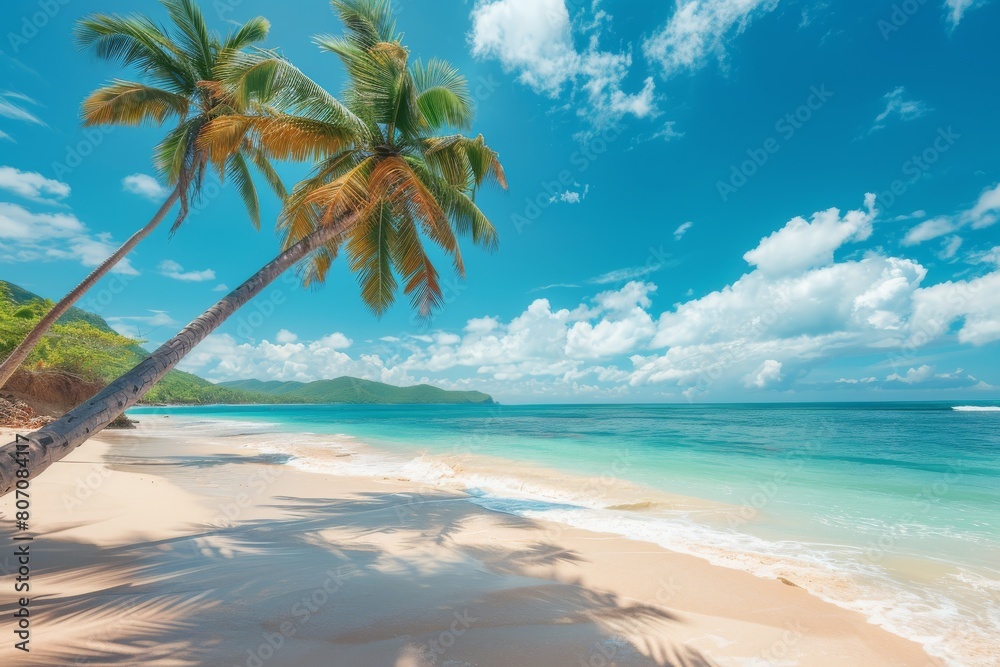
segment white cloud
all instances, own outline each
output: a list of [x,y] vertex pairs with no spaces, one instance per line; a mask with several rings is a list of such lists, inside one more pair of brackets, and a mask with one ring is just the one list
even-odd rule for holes
[[778,4],[778,0],[678,0],[677,9],[664,28],[653,34],[643,45],[644,54],[648,59],[660,63],[667,77],[686,70],[699,69],[712,56],[723,58],[725,54],[725,39],[731,35],[742,33],[753,20],[774,10]]
[[5,140],[13,142],[16,141],[10,135],[5,132],[1,131],[0,132],[0,140]]
[[[16,204],[0,202],[0,249],[9,261],[23,262],[53,261],[58,260],[77,261],[87,267],[96,267],[108,258],[118,246],[108,232],[92,235],[85,225],[73,215],[68,213],[48,214],[36,214]],[[129,275],[138,275],[138,271],[132,266],[127,258],[117,264],[112,272]]]
[[910,229],[905,236],[902,243],[906,246],[910,246],[919,244],[925,241],[943,236],[957,230],[959,226],[955,220],[949,217],[941,216],[924,221]]
[[398,365],[394,366],[377,354],[360,354],[356,358],[344,351],[351,346],[352,341],[342,333],[334,333],[312,342],[240,342],[228,334],[212,334],[185,358],[180,368],[215,381],[257,378],[262,379],[306,382],[348,376],[396,384],[412,384],[416,380]]
[[35,172],[25,172],[9,166],[0,166],[0,188],[5,189],[27,199],[39,202],[49,203],[53,200],[61,200],[69,196],[71,190],[68,184],[55,180],[46,178],[42,174]]
[[753,372],[746,376],[744,386],[748,388],[765,389],[780,383],[784,378],[782,371],[783,366],[781,362],[774,360],[766,360]]
[[[113,240],[110,233],[98,233],[95,238],[82,237],[71,240],[71,252],[61,258],[68,259],[77,257],[84,266],[95,267],[101,264],[121,246]],[[139,273],[131,264],[127,258],[119,261],[111,272],[127,275],[139,275]]]
[[86,227],[74,215],[66,213],[50,214],[35,214],[18,205],[10,203],[0,203],[0,240],[28,241],[41,238],[63,239],[75,237],[85,233]]
[[680,241],[693,226],[693,222],[688,221],[684,223],[677,228],[673,234],[676,240]]
[[963,239],[958,236],[950,236],[945,242],[939,255],[940,259],[948,260],[954,258],[963,244]]
[[992,225],[997,221],[1000,210],[1000,183],[995,186],[985,190],[981,195],[975,206],[964,216],[965,220],[975,229],[981,229]]
[[228,286],[224,283],[220,283],[211,290],[214,292],[226,292],[230,291]]
[[153,201],[159,201],[165,198],[170,193],[169,189],[162,186],[154,177],[141,173],[136,173],[124,178],[122,182],[124,191],[142,196]]
[[941,216],[927,220],[915,226],[908,231],[903,240],[903,245],[911,246],[952,233],[964,227],[969,226],[973,229],[981,229],[994,225],[1000,217],[1000,184],[984,190],[973,207],[950,216]]
[[[498,60],[506,71],[517,73],[519,81],[538,92],[557,99],[566,89],[586,95],[590,106],[580,108],[578,113],[600,125],[607,125],[626,115],[644,118],[657,115],[654,81],[649,76],[638,93],[626,93],[621,89],[632,65],[632,55],[627,52],[613,53],[599,50],[600,25],[611,18],[601,10],[595,11],[593,24],[583,25],[571,17],[564,0],[479,0],[471,14],[473,26],[470,36],[473,54],[478,57]],[[575,31],[589,33],[587,49],[579,52],[574,43]]]
[[22,94],[9,91],[0,93],[0,116],[33,124],[45,126],[45,123],[36,116],[23,107],[22,103],[35,104],[35,101],[29,97]]
[[580,286],[572,283],[555,283],[538,287],[529,290],[529,293],[535,293],[545,291],[552,289],[563,288],[576,288]]
[[928,365],[924,365],[918,368],[910,368],[904,376],[897,373],[889,375],[886,379],[887,382],[901,382],[907,384],[914,384],[926,381],[933,376],[933,368]]
[[883,96],[882,100],[885,105],[884,110],[877,115],[870,132],[873,132],[885,128],[889,119],[896,118],[902,121],[910,121],[923,117],[931,110],[920,100],[907,99],[905,88],[901,86]]
[[980,346],[1000,340],[1000,268],[986,275],[964,281],[949,281],[915,291],[913,298],[913,312],[910,323],[912,344],[918,345],[944,336],[955,322],[962,322],[957,334],[958,342]]
[[172,260],[163,260],[158,267],[162,275],[175,280],[186,282],[202,282],[211,281],[216,279],[215,270],[209,269],[198,271],[184,271],[183,267],[178,263]]
[[947,12],[947,17],[950,24],[953,28],[958,25],[967,11],[986,3],[981,0],[946,0],[945,5]]
[[165,326],[174,326],[178,324],[166,311],[150,310],[151,315],[135,316],[119,316],[106,318],[111,327],[121,334],[132,338],[143,338],[153,330]]
[[713,345],[722,348],[732,345],[745,348],[739,354],[750,353],[757,344],[769,349],[781,350],[783,341],[787,341],[786,354],[815,354],[830,346],[855,345],[881,345],[902,339],[909,299],[926,274],[926,270],[914,261],[872,254],[862,260],[835,264],[810,270],[795,276],[770,276],[760,271],[751,272],[729,286],[698,299],[686,302],[661,315],[653,347],[696,349],[701,353]]
[[600,285],[619,283],[636,280],[645,277],[662,269],[663,265],[659,263],[636,267],[631,267],[614,270],[589,279],[587,284]]
[[927,215],[926,211],[922,210],[918,210],[911,213],[898,215],[892,218],[891,221],[898,222],[925,218]]
[[588,183],[581,191],[568,190],[550,197],[550,203],[556,203],[579,204],[587,197],[590,187]]
[[1000,268],[1000,246],[996,246],[986,251],[973,254],[971,258],[971,261],[978,263],[992,264]]
[[872,231],[872,222],[876,214],[874,207],[875,195],[867,194],[865,200],[867,211],[855,210],[849,212],[841,218],[839,209],[834,208],[814,214],[811,223],[800,217],[792,219],[780,230],[763,239],[757,247],[744,255],[744,259],[764,273],[773,276],[785,275],[832,263],[834,251],[847,242],[867,239]]
[[298,336],[292,332],[286,329],[281,329],[276,335],[276,342],[280,344],[285,344],[294,343],[298,341]]
[[[749,390],[873,390],[898,391],[984,388],[990,384],[962,371],[934,374],[935,353],[946,339],[977,346],[1000,341],[1000,247],[973,256],[984,275],[924,287],[928,271],[915,260],[870,250],[856,259],[835,261],[834,253],[841,245],[867,238],[873,213],[870,208],[841,214],[832,209],[790,223],[758,245],[758,264],[734,282],[704,296],[676,304],[664,312],[654,309],[655,284],[635,280],[565,307],[541,297],[511,318],[485,316],[471,319],[459,330],[382,337],[363,353],[354,353],[351,340],[339,333],[306,343],[284,330],[273,341],[240,343],[227,336],[213,336],[207,348],[196,350],[188,368],[214,379],[267,378],[309,380],[347,375],[403,384],[433,376],[442,388],[476,388],[501,397],[534,400],[570,397],[596,400],[738,398]],[[865,366],[839,380],[831,380],[826,369],[833,363],[843,366],[853,357],[865,365],[892,367],[877,378]],[[778,262],[775,248],[794,239],[806,259],[793,264]],[[615,278],[648,270],[639,268],[617,272]],[[913,361],[919,349],[928,350],[919,364]]]
[[649,283],[631,282],[620,290],[601,293],[595,299],[600,310],[604,315],[596,324],[586,320],[573,323],[566,335],[566,355],[573,358],[595,359],[628,353],[643,345],[651,339],[657,329],[647,309],[652,305],[648,295],[656,290],[656,286]]

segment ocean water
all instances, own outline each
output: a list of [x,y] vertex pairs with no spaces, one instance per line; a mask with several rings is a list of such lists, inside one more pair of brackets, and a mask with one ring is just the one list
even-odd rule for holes
[[429,485],[464,489],[475,503],[494,510],[632,537],[765,577],[783,577],[835,604],[862,612],[874,623],[919,642],[945,665],[1000,666],[1000,403],[885,403],[881,404],[593,406],[260,406],[135,409],[132,416],[168,414],[180,419],[170,423],[192,433],[212,431],[245,434],[252,448],[288,455],[288,465],[323,472],[411,479]]

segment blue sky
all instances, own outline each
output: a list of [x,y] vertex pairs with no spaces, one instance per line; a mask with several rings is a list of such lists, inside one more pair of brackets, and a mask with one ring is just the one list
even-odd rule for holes
[[[252,377],[309,380],[348,374],[402,384],[426,380],[447,388],[479,388],[506,402],[874,400],[997,398],[1000,373],[1000,139],[997,129],[1000,1],[800,2],[789,0],[704,0],[646,3],[617,0],[397,0],[398,19],[415,56],[448,58],[466,74],[479,104],[477,130],[500,152],[512,187],[508,193],[486,192],[479,201],[501,232],[501,249],[492,256],[468,248],[466,281],[450,280],[447,304],[430,323],[417,322],[403,301],[379,321],[364,309],[347,267],[338,265],[321,291],[301,290],[290,276],[265,292],[190,356],[182,367],[217,381]],[[89,91],[111,77],[135,78],[75,50],[69,38],[74,20],[87,13],[141,10],[162,17],[157,3],[110,0],[6,2],[0,10],[0,277],[57,299],[156,211],[160,191],[149,159],[160,129],[82,130],[78,105]],[[233,191],[210,184],[205,202],[172,240],[160,229],[80,304],[153,345],[167,338],[271,258],[278,247],[271,227],[254,233]],[[343,84],[339,62],[310,43],[313,35],[341,30],[326,1],[268,4],[261,0],[223,0],[202,3],[215,28],[262,14],[273,23],[269,42],[332,92]],[[289,184],[307,173],[307,166],[289,165],[281,169]],[[278,202],[264,198],[264,220],[275,220]]]

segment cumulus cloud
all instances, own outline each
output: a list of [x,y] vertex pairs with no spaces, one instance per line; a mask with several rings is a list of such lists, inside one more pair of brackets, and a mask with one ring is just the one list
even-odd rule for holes
[[925,116],[930,110],[922,101],[907,98],[905,88],[901,86],[883,96],[884,109],[877,116],[869,132],[874,132],[884,128],[891,119],[897,119],[901,121],[911,121]]
[[[870,250],[858,258],[837,261],[838,248],[868,238],[873,214],[869,199],[867,208],[844,213],[831,209],[791,221],[751,250],[747,274],[707,295],[676,304],[664,311],[655,307],[656,284],[635,278],[583,300],[560,303],[544,298],[534,299],[522,312],[508,318],[487,315],[468,320],[460,330],[384,337],[359,353],[342,333],[307,343],[283,329],[272,342],[239,342],[227,336],[215,336],[189,367],[214,379],[261,377],[309,380],[346,374],[388,382],[407,383],[432,377],[444,388],[478,388],[500,397],[540,398],[569,397],[602,400],[640,398],[737,398],[748,390],[857,389],[896,391],[988,387],[987,383],[963,371],[934,374],[932,361],[913,363],[914,351],[952,338],[961,344],[980,346],[1000,340],[1000,248],[976,254],[981,275],[925,286],[928,270],[914,260]],[[815,371],[856,357],[868,364],[874,354],[889,368],[877,377],[868,369],[834,381]],[[776,249],[786,245],[800,260],[789,264]],[[646,271],[641,267],[617,273],[616,278]]]
[[603,316],[595,324],[588,319],[573,323],[566,333],[565,353],[570,358],[596,359],[629,353],[649,341],[655,333],[655,324],[647,309],[652,305],[648,295],[656,291],[656,286],[650,283],[631,282],[620,290],[601,293],[595,299],[599,311]]
[[9,166],[0,166],[0,188],[10,191],[26,199],[38,202],[47,203],[64,199],[70,194],[71,190],[68,184],[48,178],[37,172],[25,172]]
[[925,381],[933,376],[933,368],[928,365],[924,365],[918,368],[911,368],[903,375],[896,373],[889,375],[886,379],[887,382],[900,382],[906,384],[913,384]]
[[292,332],[286,329],[281,329],[276,335],[276,342],[280,344],[287,344],[294,343],[298,341],[298,336]]
[[663,28],[653,34],[643,45],[644,54],[649,60],[659,63],[667,77],[680,72],[699,69],[712,57],[723,58],[725,54],[725,40],[732,35],[741,33],[749,27],[752,21],[774,10],[778,4],[778,0],[679,0],[676,11]]
[[766,360],[753,372],[745,377],[745,387],[753,389],[763,389],[768,388],[780,383],[784,378],[782,371],[783,366],[781,362],[774,360]]
[[165,198],[171,191],[164,187],[153,177],[142,173],[137,173],[125,177],[122,182],[124,191],[138,195],[157,202]]
[[183,267],[178,263],[172,260],[163,260],[158,267],[162,275],[172,279],[184,282],[202,282],[211,281],[216,279],[215,271],[211,269],[207,269],[199,271],[185,271]]
[[814,214],[810,223],[801,217],[794,218],[780,230],[763,239],[757,247],[744,255],[746,261],[767,275],[785,275],[832,263],[834,251],[848,241],[868,239],[872,231],[872,222],[876,214],[874,207],[875,196],[869,193],[865,198],[866,210],[854,210],[841,217],[838,209],[834,208]]
[[[626,115],[645,118],[657,115],[654,83],[651,77],[646,79],[640,92],[627,93],[621,88],[632,67],[632,53],[602,51],[599,46],[600,26],[611,18],[602,10],[596,10],[591,25],[584,25],[582,20],[573,20],[564,0],[479,0],[471,14],[472,30],[469,36],[474,56],[498,60],[507,71],[516,73],[520,82],[543,94],[556,99],[567,90],[584,95],[590,104],[579,113],[600,125],[606,125]],[[587,49],[577,50],[574,41],[578,33],[588,34]]]
[[[83,223],[70,213],[35,213],[15,204],[0,202],[0,249],[8,261],[23,262],[54,261],[59,260],[76,261],[87,267],[96,267],[108,258],[118,247],[109,233],[93,234]],[[138,275],[138,271],[132,266],[127,258],[117,264],[112,272],[128,275]]]
[[947,333],[956,322],[962,322],[957,334],[958,342],[980,346],[1000,340],[1000,269],[969,280],[949,281],[918,290],[914,293],[910,343],[917,345],[939,338]]
[[400,366],[390,367],[386,359],[377,354],[360,354],[353,358],[346,350],[353,344],[348,337],[338,332],[310,342],[291,341],[284,335],[285,341],[241,342],[227,334],[213,334],[187,356],[180,366],[184,369],[215,381],[255,378],[306,382],[348,376],[396,384],[412,384],[415,380]]

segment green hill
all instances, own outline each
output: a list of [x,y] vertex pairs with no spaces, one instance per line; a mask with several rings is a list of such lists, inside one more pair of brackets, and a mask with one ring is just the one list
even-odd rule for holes
[[[101,331],[115,333],[103,318],[97,315],[72,306],[58,321],[59,324],[71,324],[77,322],[83,322]],[[7,281],[0,280],[0,292],[5,290],[7,295],[12,303],[19,306],[30,306],[39,302],[44,304],[45,300],[23,288]]]
[[264,393],[290,403],[334,404],[493,404],[493,399],[487,394],[476,391],[450,391],[427,385],[398,387],[378,382],[349,377],[341,377],[333,380],[325,380],[308,383],[250,380],[220,383],[220,387],[256,393]]
[[[149,354],[137,341],[118,334],[100,316],[72,307],[52,328],[25,363],[24,370],[35,372],[59,372],[85,383],[107,383],[134,366]],[[197,376],[179,371],[170,371],[144,398],[149,403],[194,404],[227,403],[236,404],[277,402],[267,394],[254,394],[218,386]],[[8,355],[53,304],[14,284],[0,280],[0,359]],[[48,397],[47,403],[58,404],[56,397]]]
[[[472,391],[453,392],[426,385],[402,388],[375,382],[347,377],[310,383],[251,380],[216,384],[194,375],[179,371],[171,371],[144,397],[144,403],[163,404],[273,404],[277,403],[352,404],[493,404],[490,395]],[[74,307],[57,322],[25,363],[24,370],[36,372],[59,372],[86,382],[109,382],[137,364],[149,354],[137,341],[117,333],[98,315]],[[0,280],[0,359],[6,357],[53,304],[14,284]]]

